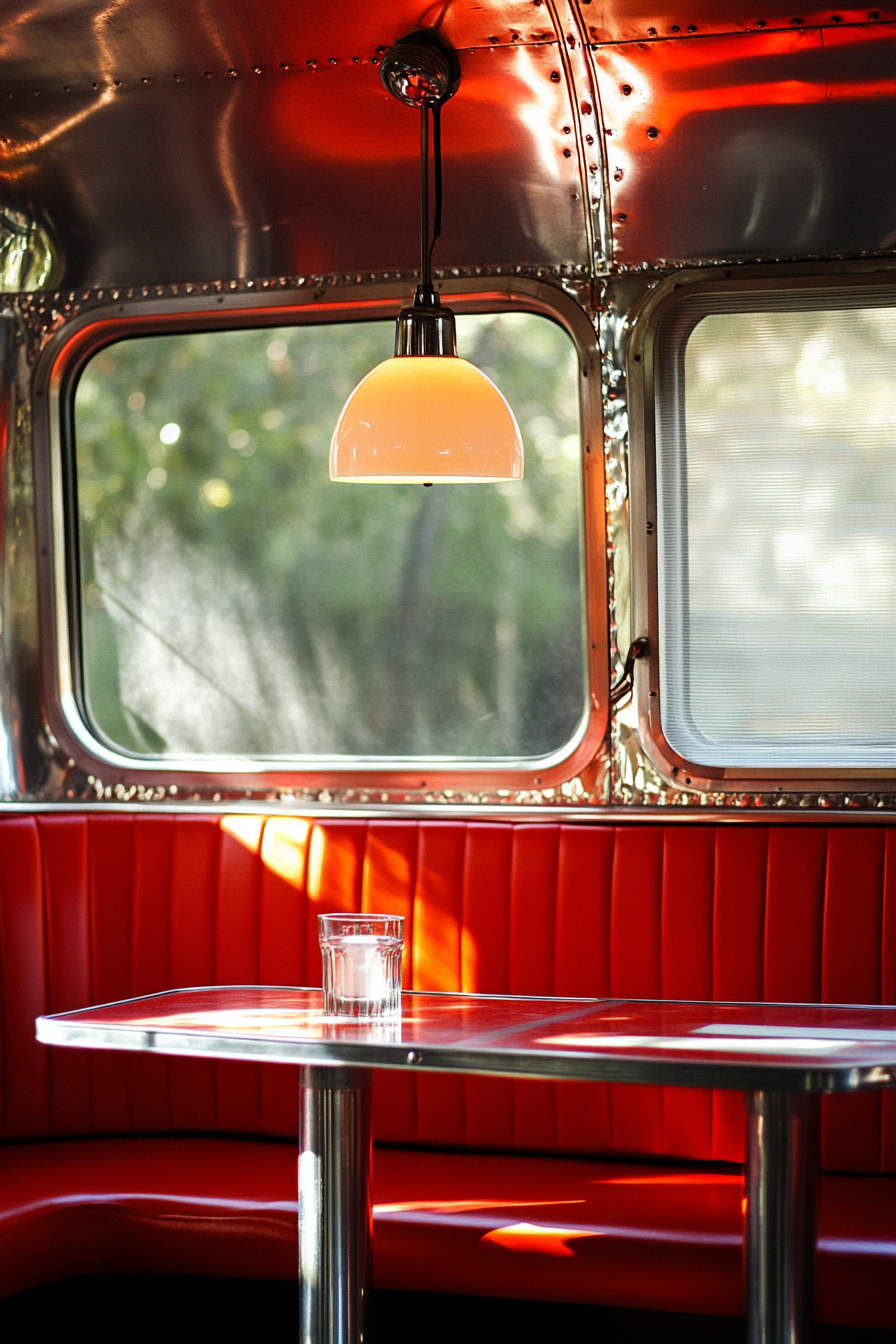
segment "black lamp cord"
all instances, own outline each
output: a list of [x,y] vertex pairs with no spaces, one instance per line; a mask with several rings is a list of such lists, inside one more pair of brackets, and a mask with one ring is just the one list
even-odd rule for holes
[[633,642],[628,650],[621,675],[611,687],[609,696],[611,704],[615,705],[634,690],[634,663],[639,659],[646,656],[648,652],[648,641],[646,637],[640,637]]
[[[421,168],[422,188],[421,211],[421,287],[426,294],[433,293],[432,274],[432,257],[435,244],[441,234],[442,202],[442,177],[440,105],[429,107],[424,103],[421,108]],[[429,185],[429,166],[430,156],[429,115],[432,111],[432,149],[435,196],[432,234],[430,238],[429,217],[430,196]]]

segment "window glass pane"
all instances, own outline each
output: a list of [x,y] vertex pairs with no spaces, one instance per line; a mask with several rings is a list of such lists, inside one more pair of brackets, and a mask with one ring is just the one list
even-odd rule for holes
[[96,354],[79,380],[74,402],[82,606],[82,667],[86,713],[96,732],[114,746],[145,755],[439,755],[483,758],[535,756],[559,749],[575,735],[586,706],[580,537],[580,455],[577,357],[567,333],[545,317],[515,314],[458,317],[459,349],[497,381],[519,418],[527,453],[525,480],[497,485],[366,486],[328,481],[328,443],[343,403],[362,375],[391,352],[394,324],[382,322],[153,336],[119,342]]
[[674,748],[692,762],[750,766],[889,766],[896,762],[896,312],[865,294],[846,307],[809,310],[785,311],[786,298],[764,311],[709,313],[693,326],[683,358],[668,355],[658,447],[663,731]]

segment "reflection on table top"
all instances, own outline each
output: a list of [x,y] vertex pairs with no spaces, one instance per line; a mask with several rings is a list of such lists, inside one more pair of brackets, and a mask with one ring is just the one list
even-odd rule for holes
[[324,1016],[320,990],[237,986],[185,989],[37,1019],[38,1039],[49,1044],[314,1064],[337,1064],[559,1078],[674,1083],[687,1085],[832,1091],[896,1085],[896,1008],[730,1003],[627,1001],[416,993],[404,993],[400,1022],[361,1022]]

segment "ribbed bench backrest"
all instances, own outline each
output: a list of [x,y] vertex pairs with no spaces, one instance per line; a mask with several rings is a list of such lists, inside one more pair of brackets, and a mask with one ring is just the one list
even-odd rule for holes
[[[5,1137],[177,1131],[294,1134],[297,1086],[291,1068],[50,1050],[34,1043],[34,1016],[179,986],[220,983],[319,984],[316,916],[322,911],[361,908],[404,913],[408,938],[407,987],[505,993],[861,1003],[896,1003],[896,832],[884,827],[736,824],[523,824],[452,821],[312,821],[290,818],[56,814],[11,815],[0,820],[0,972],[2,1132]],[[626,1152],[738,1161],[743,1150],[743,1106],[740,1094],[679,1089],[383,1075],[376,1082],[375,1129],[378,1139],[397,1143],[571,1152]],[[834,1170],[896,1171],[896,1096],[870,1093],[825,1101],[822,1164]]]

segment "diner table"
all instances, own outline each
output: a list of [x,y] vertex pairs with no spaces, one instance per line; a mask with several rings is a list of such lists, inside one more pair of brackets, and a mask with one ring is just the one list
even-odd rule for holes
[[320,990],[246,986],[182,989],[37,1019],[37,1039],[52,1045],[278,1062],[300,1066],[300,1116],[298,1194],[301,1344],[362,1344],[370,1338],[364,1324],[372,1279],[370,1179],[370,1088],[373,1068],[741,1089],[746,1093],[746,1310],[749,1344],[802,1344],[812,1320],[818,1121],[821,1094],[896,1086],[896,1009],[847,1006],[551,998],[410,992],[403,994],[401,1020],[364,1022],[325,1016]]

